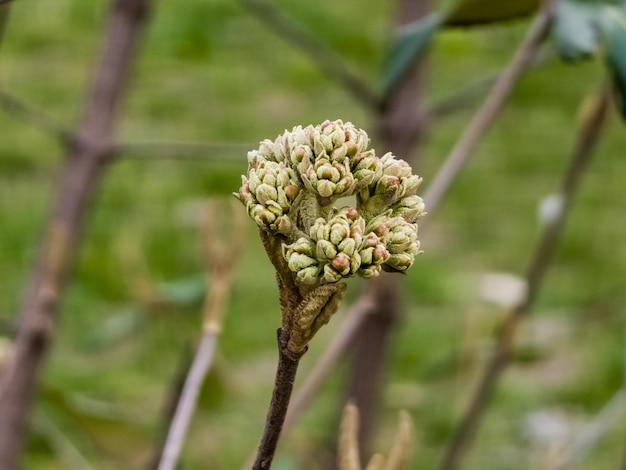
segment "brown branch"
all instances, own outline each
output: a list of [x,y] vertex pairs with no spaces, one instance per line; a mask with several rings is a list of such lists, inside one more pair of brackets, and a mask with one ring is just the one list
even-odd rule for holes
[[433,179],[428,187],[424,197],[425,204],[429,211],[433,211],[438,205],[454,180],[468,162],[473,152],[498,115],[511,92],[514,86],[533,61],[537,54],[541,43],[549,31],[552,18],[553,0],[544,1],[544,6],[534,19],[523,41],[506,68],[498,78],[485,101],[466,127],[460,138]]
[[[384,273],[367,287],[371,291],[374,304],[371,314],[366,316],[354,342],[354,354],[349,375],[345,399],[353,401],[359,411],[361,423],[358,432],[359,450],[365,454],[369,453],[369,446],[375,427],[376,411],[378,404],[386,366],[386,358],[394,327],[402,315],[398,287],[398,281],[393,274]],[[414,148],[422,136],[426,123],[425,108],[420,100],[423,84],[424,58],[413,64],[406,79],[401,81],[389,95],[384,107],[380,109],[377,118],[378,135],[385,149],[417,165],[416,158],[410,159]],[[431,0],[399,0],[397,4],[396,27],[400,27],[426,15],[430,11]]]
[[360,75],[353,72],[346,67],[345,63],[315,37],[304,30],[265,0],[239,0],[240,3],[268,25],[272,31],[282,36],[290,43],[298,47],[312,58],[318,67],[328,76],[338,83],[359,102],[368,108],[374,110],[380,106],[380,100],[376,93],[361,79]]
[[106,165],[110,160],[115,119],[139,34],[147,16],[149,0],[115,0],[112,6],[100,62],[75,140],[69,149],[57,191],[57,199],[21,311],[13,358],[9,363],[0,383],[0,469],[16,469],[22,445],[24,431],[39,369],[53,337],[53,326],[60,298],[65,287],[67,276],[90,200]]
[[476,432],[481,418],[491,398],[498,381],[509,362],[518,325],[528,313],[536,297],[548,267],[552,259],[568,213],[576,193],[599,138],[608,111],[610,91],[607,86],[595,100],[593,107],[584,120],[560,189],[561,207],[551,220],[546,221],[541,235],[535,247],[525,275],[526,287],[525,297],[513,308],[509,311],[501,328],[494,351],[471,401],[469,406],[451,440],[440,466],[440,470],[452,470],[458,468]]
[[300,359],[304,353],[296,354],[288,350],[289,332],[281,328],[277,331],[278,340],[279,358],[274,388],[268,414],[266,420],[266,425],[252,470],[262,470],[270,468],[278,442],[287,411]]
[[250,144],[232,143],[201,143],[179,142],[152,142],[148,143],[136,142],[118,144],[115,149],[115,154],[120,157],[125,158],[170,158],[196,160],[219,160],[232,161],[236,160],[245,161],[247,151],[254,146]]
[[[500,71],[479,79],[441,99],[437,102],[431,105],[427,112],[429,126],[440,120],[472,106],[480,96],[493,87],[504,72]],[[542,66],[556,57],[552,49],[544,48],[536,55],[531,60],[530,67],[536,68]]]
[[20,99],[13,95],[0,90],[0,106],[7,112],[15,115],[31,123],[54,136],[65,146],[70,145],[72,139],[71,132],[55,119],[42,110],[37,108],[29,103]]

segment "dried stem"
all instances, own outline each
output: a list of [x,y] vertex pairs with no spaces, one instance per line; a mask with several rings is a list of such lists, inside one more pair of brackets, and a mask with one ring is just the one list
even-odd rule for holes
[[195,410],[199,392],[211,365],[221,325],[227,298],[231,287],[234,267],[243,250],[244,242],[244,214],[239,209],[238,203],[232,199],[231,203],[233,222],[228,245],[219,241],[216,228],[218,217],[218,210],[214,202],[208,205],[203,231],[205,262],[207,274],[207,294],[204,306],[203,323],[203,334],[183,388],[167,437],[158,468],[160,470],[175,470],[190,422]]
[[470,121],[461,136],[430,184],[424,196],[425,204],[429,211],[433,211],[437,206],[457,176],[467,163],[477,145],[495,120],[515,85],[522,75],[532,63],[538,52],[541,42],[549,31],[552,19],[553,1],[544,1],[544,6],[537,15],[531,25],[526,36],[507,67],[499,76],[483,104]]
[[508,313],[501,328],[493,354],[487,366],[468,408],[454,434],[440,466],[440,470],[452,470],[458,468],[476,432],[481,418],[490,400],[499,378],[509,362],[518,325],[527,314],[534,301],[554,253],[572,202],[599,138],[607,114],[610,91],[606,86],[593,103],[593,108],[585,117],[571,159],[560,188],[561,205],[560,209],[553,219],[547,222],[533,252],[525,277],[527,287],[524,298]]
[[316,37],[308,33],[270,4],[264,0],[238,0],[241,4],[270,26],[272,31],[284,37],[287,42],[296,46],[309,55],[323,72],[338,83],[359,102],[366,107],[375,110],[379,105],[379,98],[362,79],[359,75],[348,69],[343,61],[324,45],[318,41]]
[[149,0],[115,0],[112,7],[100,63],[75,139],[69,150],[57,192],[57,200],[22,308],[13,357],[7,366],[0,385],[0,469],[16,469],[28,413],[34,390],[36,375],[53,337],[53,325],[59,301],[79,238],[79,233],[87,212],[88,204],[106,165],[110,161],[115,118],[136,45],[147,15]]
[[29,103],[20,99],[9,93],[0,90],[0,106],[7,112],[18,116],[28,121],[43,130],[53,135],[66,147],[70,144],[72,139],[71,132],[55,119],[42,110],[37,108]]
[[213,331],[203,335],[186,378],[167,437],[158,467],[159,470],[175,470],[187,432],[189,424],[194,413],[199,393],[212,361],[217,340],[217,332]]
[[252,469],[257,470],[270,469],[286,415],[300,359],[305,353],[295,354],[288,349],[289,333],[282,328],[277,331],[278,340],[279,358],[274,387],[270,405],[263,434]]

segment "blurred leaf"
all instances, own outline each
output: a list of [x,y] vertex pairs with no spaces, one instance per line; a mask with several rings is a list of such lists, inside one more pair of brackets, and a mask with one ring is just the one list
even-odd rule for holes
[[103,451],[110,455],[128,462],[133,458],[137,458],[140,453],[148,448],[149,442],[138,422],[122,414],[112,406],[88,406],[86,401],[79,402],[69,394],[56,387],[45,385],[40,393],[40,399],[50,415],[76,429],[78,433],[84,435]]
[[566,60],[579,60],[588,58],[595,53],[597,46],[597,17],[600,11],[599,6],[594,4],[583,3],[579,1],[571,0],[563,0],[558,3],[556,11],[555,22],[553,28],[553,37],[557,51],[562,58]]
[[540,0],[510,0],[506,1],[498,0],[461,0],[452,10],[445,22],[445,26],[469,26],[480,25],[509,20],[530,15],[539,8]]
[[157,288],[157,294],[160,301],[167,304],[183,307],[191,307],[199,305],[203,300],[206,290],[206,279],[204,275],[196,276],[160,283]]
[[107,318],[100,327],[92,330],[86,334],[83,343],[83,347],[90,351],[95,351],[104,349],[132,336],[140,330],[146,319],[146,314],[136,309],[128,308]]
[[434,35],[438,30],[442,23],[443,18],[440,13],[433,13],[421,19],[404,26],[393,42],[388,56],[383,74],[383,94],[386,98],[397,87],[398,83],[404,79],[415,62],[419,60],[429,48]]
[[601,26],[605,41],[606,57],[607,63],[612,75],[617,93],[617,103],[623,118],[626,119],[626,14],[625,7],[608,6],[604,8],[601,21]]
[[223,376],[220,372],[219,368],[213,367],[209,373],[206,376],[203,382],[198,398],[198,408],[205,410],[215,409],[220,405],[227,393],[225,382]]

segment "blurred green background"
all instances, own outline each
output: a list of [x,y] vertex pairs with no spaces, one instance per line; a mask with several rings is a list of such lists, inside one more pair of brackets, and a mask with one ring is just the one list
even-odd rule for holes
[[[72,281],[63,302],[58,335],[43,374],[24,464],[24,469],[145,469],[162,428],[164,409],[182,365],[189,360],[200,334],[203,267],[197,218],[202,201],[235,191],[246,168],[245,151],[293,126],[340,118],[372,131],[373,117],[317,68],[313,62],[231,0],[158,1],[141,49],[119,123],[120,140],[131,142],[180,141],[235,144],[202,159],[124,157],[110,168],[92,205]],[[375,449],[387,451],[399,409],[407,408],[416,423],[414,469],[433,469],[476,381],[504,309],[481,298],[484,273],[522,273],[539,231],[536,216],[538,202],[557,188],[575,138],[579,102],[600,85],[604,72],[597,61],[571,66],[553,60],[529,73],[516,89],[501,118],[478,149],[476,158],[438,209],[421,244],[425,252],[402,282],[407,313],[392,347]],[[525,326],[516,359],[501,383],[465,469],[536,469],[593,418],[621,386],[624,375],[624,324],[626,264],[624,201],[626,131],[613,115],[585,181],[531,320]],[[245,251],[239,261],[216,363],[206,385],[186,444],[181,468],[238,469],[257,444],[270,396],[275,364],[275,330],[280,324],[273,275],[251,221]],[[0,54],[2,88],[28,100],[70,126],[77,121],[98,54],[108,3],[102,0],[29,0],[14,3]],[[50,207],[64,151],[53,137],[8,113],[0,113],[0,321],[8,336]],[[339,54],[374,87],[378,83],[393,20],[393,2],[312,2],[280,0],[274,3]],[[427,64],[425,99],[431,103],[501,68],[523,36],[525,21],[481,29],[447,31],[438,35]],[[296,428],[281,443],[275,469],[314,468],[313,458],[334,439],[346,364],[339,366]],[[419,172],[426,186],[472,114],[467,109],[434,125],[420,150]],[[626,429],[623,419],[605,431],[577,469],[615,468],[622,458]],[[307,374],[345,317],[340,313],[320,334],[301,364],[300,379]],[[162,298],[158,306],[145,301],[145,287]],[[349,297],[355,300],[363,282],[350,280]]]

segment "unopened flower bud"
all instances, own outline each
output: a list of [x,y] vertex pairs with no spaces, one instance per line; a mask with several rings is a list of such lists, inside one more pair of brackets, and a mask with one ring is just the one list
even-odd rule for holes
[[416,222],[425,212],[425,206],[422,198],[416,195],[406,196],[401,199],[391,207],[392,211],[392,216],[399,216],[405,219],[407,222],[412,223]]

